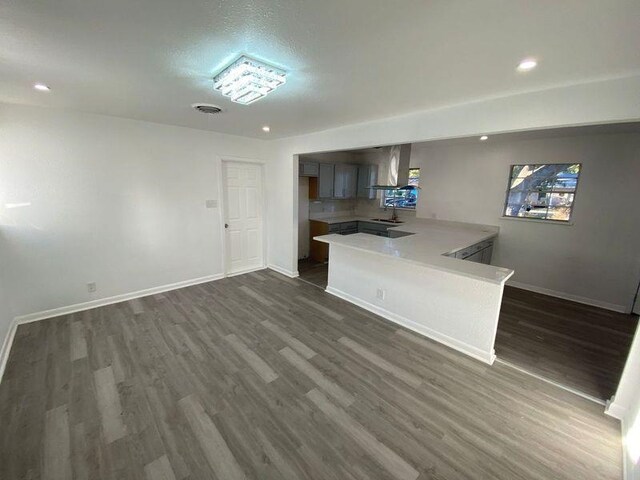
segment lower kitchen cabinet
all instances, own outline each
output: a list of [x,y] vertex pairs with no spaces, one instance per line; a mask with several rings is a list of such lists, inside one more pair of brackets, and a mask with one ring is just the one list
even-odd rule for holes
[[329,224],[325,222],[314,220],[310,220],[310,258],[319,262],[327,262],[329,251],[328,244],[317,241],[313,239],[316,236],[330,234],[337,234],[346,235],[358,233],[358,225],[360,222],[356,221],[336,223]]
[[358,233],[365,233],[373,235],[381,236],[385,236],[385,237],[389,236],[388,231],[388,226],[376,223],[360,221],[358,224]]
[[487,240],[458,251],[453,254],[449,254],[449,256],[464,260],[475,262],[477,263],[490,264],[492,255],[493,245],[493,240]]
[[329,245],[325,243],[319,242],[313,239],[317,236],[325,235],[330,233],[329,229],[330,225],[325,222],[310,220],[310,244],[309,257],[318,262],[325,262],[328,260],[329,252]]

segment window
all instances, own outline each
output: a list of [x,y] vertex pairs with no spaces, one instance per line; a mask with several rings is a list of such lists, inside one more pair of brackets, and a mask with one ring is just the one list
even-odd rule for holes
[[414,187],[395,190],[384,190],[383,205],[385,207],[391,207],[395,204],[396,208],[402,208],[415,209],[417,202],[419,190],[420,168],[410,168],[409,171],[408,187]]
[[581,164],[540,164],[536,165],[511,165],[510,175],[504,210],[504,217],[518,217],[563,222],[570,221],[581,168]]

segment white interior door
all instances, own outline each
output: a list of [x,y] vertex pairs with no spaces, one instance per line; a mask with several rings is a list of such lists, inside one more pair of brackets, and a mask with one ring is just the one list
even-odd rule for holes
[[226,253],[226,266],[227,274],[234,274],[257,269],[264,267],[263,220],[262,195],[262,167],[258,164],[239,162],[223,162],[224,199],[225,219]]

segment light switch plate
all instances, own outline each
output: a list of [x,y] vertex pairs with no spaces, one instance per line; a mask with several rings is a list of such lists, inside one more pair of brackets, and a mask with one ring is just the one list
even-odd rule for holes
[[217,208],[217,200],[206,200],[206,208]]

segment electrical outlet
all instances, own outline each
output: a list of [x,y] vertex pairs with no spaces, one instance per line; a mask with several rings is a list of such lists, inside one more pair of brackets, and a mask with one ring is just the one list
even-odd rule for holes
[[87,283],[87,289],[89,293],[93,293],[96,292],[97,288],[96,283],[94,282],[89,282],[91,283]]
[[206,208],[217,208],[217,200],[213,199],[214,200],[206,200],[205,204],[206,206]]
[[384,300],[386,295],[386,291],[383,289],[378,288],[376,294],[377,299]]

